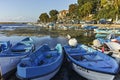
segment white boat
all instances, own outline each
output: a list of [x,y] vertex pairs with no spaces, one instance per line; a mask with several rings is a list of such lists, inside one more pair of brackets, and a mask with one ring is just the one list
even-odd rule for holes
[[96,40],[93,41],[93,45],[92,46],[93,48],[98,50],[107,54],[109,54],[113,57],[118,58],[120,58],[120,44],[118,42],[114,41],[115,42],[111,41],[106,42],[108,41],[106,41],[102,43],[98,42],[100,41],[96,39]]
[[113,52],[112,56],[120,59],[120,44],[115,42],[107,42],[106,44],[105,42],[107,49],[108,47],[108,51],[105,51],[106,53],[111,52]]
[[31,54],[34,48],[34,46],[32,42],[31,43],[31,38],[27,37],[29,38],[26,38],[15,45],[10,49],[9,50],[4,52],[0,54],[0,74],[1,78],[6,79],[9,74],[13,71],[14,71],[17,66],[17,65],[21,59]]
[[73,70],[74,70],[80,75],[84,77],[89,80],[113,80],[115,76],[111,74],[101,73],[90,70],[83,68],[73,63],[72,62]]
[[68,60],[71,64],[72,65],[72,69],[74,70],[80,75],[84,77],[89,80],[113,80],[116,74],[118,74],[119,68],[119,66],[116,60],[115,60],[111,57],[105,54],[103,54],[103,53],[93,49],[93,48],[87,46],[82,44],[78,44],[76,47],[72,47],[68,45],[64,46],[64,49]]

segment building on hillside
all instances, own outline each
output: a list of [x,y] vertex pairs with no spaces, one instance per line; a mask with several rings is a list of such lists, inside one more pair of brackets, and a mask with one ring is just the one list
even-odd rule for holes
[[63,20],[67,17],[65,16],[70,12],[67,10],[63,10],[59,12],[58,16],[58,20]]

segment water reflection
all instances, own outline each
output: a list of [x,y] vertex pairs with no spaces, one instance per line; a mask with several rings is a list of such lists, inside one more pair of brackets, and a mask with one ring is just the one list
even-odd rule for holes
[[[67,39],[65,37],[59,36],[44,36],[40,37],[36,36],[29,36],[34,40],[36,48],[36,49],[40,47],[40,46],[44,44],[48,44],[51,48],[54,48],[55,47],[57,43],[61,43],[62,45],[63,46],[67,44]],[[55,76],[50,80],[87,80],[76,73],[76,72],[72,70],[70,65],[69,64],[69,63],[64,61],[62,67],[58,73],[57,72],[56,76]],[[18,42],[25,38],[25,37],[29,37],[27,36],[19,36],[13,35],[7,36],[3,34],[0,34],[0,41],[7,41],[9,40],[12,44],[13,45],[14,45]],[[95,38],[93,34],[93,36],[85,36],[81,35],[81,36],[75,38],[78,40],[78,43],[88,44],[92,44],[92,42]],[[15,77],[15,73],[11,75],[10,76],[7,80],[19,80]],[[120,78],[118,79],[119,80]]]
[[[40,45],[47,44],[52,48],[56,46],[55,45],[58,43],[61,43],[62,45],[63,46],[67,44],[67,39],[63,37],[59,36],[61,37],[57,36],[59,37],[55,37],[45,36],[41,37],[32,36],[30,37],[34,40],[36,48],[38,48]],[[9,36],[1,35],[0,37],[0,41],[9,41],[13,44],[11,45],[14,45],[18,42],[25,38],[25,37],[29,37],[27,36]]]
[[[40,46],[44,44],[48,44],[51,48],[54,48],[55,47],[57,43],[61,43],[62,45],[63,46],[67,44],[68,44],[67,41],[68,40],[64,37],[60,36],[56,37],[46,36],[40,37],[32,36],[30,37],[34,40],[36,49],[40,47]],[[77,80],[75,79],[80,80],[86,80],[80,76],[70,68],[69,67],[69,63],[68,63],[64,61],[61,69],[56,75],[56,76],[51,79],[52,80]],[[12,44],[13,45],[14,45],[18,42],[25,38],[25,37],[29,37],[27,36],[9,36],[1,35],[0,37],[0,41],[8,41],[9,40]],[[19,80],[15,77],[15,73],[11,75],[10,76],[8,80]],[[77,38],[78,40],[82,40],[82,38]],[[72,76],[73,75],[75,76]]]

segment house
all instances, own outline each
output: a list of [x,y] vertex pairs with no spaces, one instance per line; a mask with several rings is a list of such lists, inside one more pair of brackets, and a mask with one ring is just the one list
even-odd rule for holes
[[68,10],[63,10],[59,12],[58,16],[58,20],[63,20],[69,12]]

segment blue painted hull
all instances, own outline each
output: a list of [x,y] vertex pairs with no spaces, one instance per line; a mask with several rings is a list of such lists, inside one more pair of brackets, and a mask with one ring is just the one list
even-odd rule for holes
[[101,73],[109,74],[113,75],[117,74],[119,70],[119,66],[115,60],[107,55],[102,53],[87,46],[80,44],[76,47],[73,47],[75,48],[69,46],[65,46],[64,49],[66,53],[68,59],[73,63],[85,69],[96,72]]
[[27,58],[21,60],[21,61],[17,66],[17,74],[15,74],[19,77],[17,78],[28,79],[34,79],[39,77],[40,80],[41,80],[42,77],[45,77],[53,73],[60,68],[60,67],[62,63],[63,57],[62,50],[62,46],[60,49],[60,46],[53,50],[49,50],[51,49],[47,46],[49,45],[44,45],[42,46],[35,52]]
[[[15,45],[16,46],[11,47],[8,51],[4,52],[1,54],[0,55],[0,68],[1,76],[4,77],[4,75],[8,73],[16,68],[18,63],[19,63],[21,59],[26,57],[32,53],[32,50],[33,46],[32,45],[34,44],[29,44],[26,42],[24,42],[28,44],[24,44],[23,40],[22,42],[21,40],[20,42]],[[25,47],[20,47],[23,46]],[[18,45],[19,44],[21,45]]]

